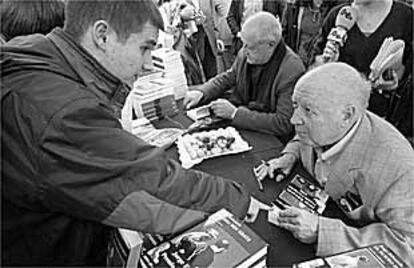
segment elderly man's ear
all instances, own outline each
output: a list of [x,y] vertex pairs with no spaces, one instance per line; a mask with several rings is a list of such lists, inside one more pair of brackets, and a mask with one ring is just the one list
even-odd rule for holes
[[357,118],[357,107],[354,105],[348,105],[344,108],[343,113],[342,124],[340,125],[344,128],[348,128],[348,127],[353,125],[355,122]]
[[271,47],[275,47],[277,45],[276,41],[270,41],[269,44]]

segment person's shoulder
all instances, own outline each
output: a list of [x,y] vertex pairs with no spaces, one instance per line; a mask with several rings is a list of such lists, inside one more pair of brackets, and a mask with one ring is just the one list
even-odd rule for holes
[[331,8],[327,15],[327,17],[336,17],[342,7],[343,8],[345,6],[350,5],[347,3],[341,3],[343,4],[339,4]]
[[400,17],[401,15],[404,16],[411,17],[411,21],[414,13],[414,9],[407,3],[400,0],[395,0],[393,3],[393,9]]
[[286,53],[282,63],[282,67],[280,69],[281,72],[287,74],[291,74],[295,75],[299,74],[303,74],[306,70],[305,66],[302,60],[290,47],[286,46]]
[[366,180],[366,185],[376,185],[376,191],[381,192],[387,189],[391,185],[400,180],[406,181],[407,179],[414,182],[414,151],[407,140],[388,122],[376,115],[368,111],[354,136],[351,140],[352,146],[351,152],[359,171],[364,175],[359,178]]
[[414,169],[414,151],[407,139],[392,125],[384,119],[370,112],[367,112],[367,117],[370,123],[371,129],[371,137],[369,145],[369,151],[374,152],[374,151],[380,154],[375,154],[377,158],[386,157],[388,162],[392,161],[396,161],[404,166],[411,162],[411,165]]

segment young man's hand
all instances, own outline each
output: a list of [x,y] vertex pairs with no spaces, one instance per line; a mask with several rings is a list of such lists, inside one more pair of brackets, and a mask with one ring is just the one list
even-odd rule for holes
[[248,222],[254,222],[256,219],[260,211],[260,210],[264,210],[268,211],[272,209],[272,207],[265,204],[259,201],[253,197],[251,197],[249,206],[245,220]]

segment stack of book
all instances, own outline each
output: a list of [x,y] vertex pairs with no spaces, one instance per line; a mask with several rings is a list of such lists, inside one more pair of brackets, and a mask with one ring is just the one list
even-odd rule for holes
[[172,87],[172,81],[166,78],[161,77],[158,72],[156,72],[140,78],[134,83],[134,88],[131,93],[131,99],[135,114],[137,118],[145,117],[151,121],[158,120],[164,118],[166,115],[171,116],[176,115],[178,111],[176,102],[174,96],[174,91]]
[[152,58],[153,66],[155,70],[163,72],[164,78],[170,79],[171,83],[170,86],[173,88],[175,99],[180,99],[184,97],[188,89],[183,62],[182,61],[180,52],[172,49],[164,48],[160,48],[152,51]]
[[[244,223],[243,223],[226,210],[222,209],[212,215],[206,220],[184,232],[175,236],[165,236],[150,234],[144,234],[137,232],[125,232],[125,230],[119,229],[117,235],[111,239],[113,247],[108,263],[113,267],[119,265],[126,267],[152,268],[157,267],[181,268],[188,267],[215,267],[219,268],[228,267],[248,267],[261,268],[266,267],[266,258],[268,245]],[[114,262],[115,258],[119,261]],[[139,260],[136,256],[140,256]]]

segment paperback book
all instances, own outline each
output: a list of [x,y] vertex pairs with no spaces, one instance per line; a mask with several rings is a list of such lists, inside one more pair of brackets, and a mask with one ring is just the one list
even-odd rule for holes
[[283,189],[274,202],[277,205],[283,209],[287,206],[291,206],[305,209],[312,213],[318,214],[322,214],[326,207],[326,204],[329,198],[328,194],[318,185],[310,180],[298,174],[296,174]]
[[376,244],[370,246],[361,248],[327,257],[312,260],[293,265],[293,268],[334,268],[338,267],[357,268],[409,268],[393,251],[383,244]]
[[266,267],[267,244],[246,225],[234,217],[231,213],[224,209],[222,209],[209,217],[208,219],[179,235],[164,241],[162,236],[158,237],[152,237],[154,241],[144,241],[141,257],[139,261],[139,267],[147,268],[152,267],[259,267]]
[[199,267],[237,267],[266,268],[266,258],[268,245],[244,223],[234,217],[231,213],[224,209],[222,209],[188,230],[176,235],[165,236],[157,234],[144,233],[122,229],[118,229],[112,233],[107,261],[107,267],[138,267],[142,268],[157,267],[178,267],[182,268]]

